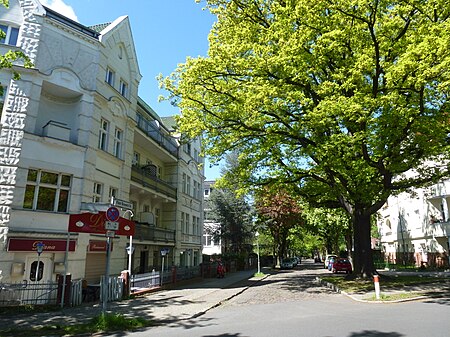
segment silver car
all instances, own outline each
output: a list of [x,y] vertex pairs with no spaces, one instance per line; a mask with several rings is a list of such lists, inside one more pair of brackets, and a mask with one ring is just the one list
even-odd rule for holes
[[292,269],[294,268],[296,264],[296,260],[292,258],[286,258],[285,260],[284,258],[280,266],[281,269]]

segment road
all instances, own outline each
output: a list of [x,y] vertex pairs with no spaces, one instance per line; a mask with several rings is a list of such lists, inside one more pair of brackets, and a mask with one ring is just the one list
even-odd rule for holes
[[357,302],[341,294],[334,293],[318,284],[314,278],[319,274],[328,272],[309,265],[295,270],[276,273],[223,304],[199,317],[188,321],[181,321],[143,331],[126,334],[126,336],[141,337],[145,336],[172,337],[301,337],[423,337],[450,337],[450,308],[449,301],[435,300],[390,304]]

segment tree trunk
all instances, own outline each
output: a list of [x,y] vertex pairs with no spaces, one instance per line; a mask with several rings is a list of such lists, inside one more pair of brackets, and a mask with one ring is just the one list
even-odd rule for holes
[[376,272],[373,261],[373,256],[371,246],[371,224],[370,219],[371,215],[360,209],[355,208],[352,220],[353,220],[354,246],[353,262],[354,274],[361,277],[372,277]]

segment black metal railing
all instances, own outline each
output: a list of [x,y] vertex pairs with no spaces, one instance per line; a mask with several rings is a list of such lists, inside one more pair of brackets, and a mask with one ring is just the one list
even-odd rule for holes
[[145,240],[163,242],[175,242],[175,231],[173,230],[165,229],[151,226],[147,224],[139,223],[135,223],[135,238],[139,240]]
[[131,180],[139,184],[152,190],[163,194],[166,196],[176,199],[177,193],[177,189],[166,182],[156,177],[152,171],[138,166],[132,166]]
[[171,154],[176,157],[178,156],[178,147],[177,143],[174,138],[162,133],[159,127],[155,121],[149,121],[139,114],[136,114],[136,121],[138,128],[142,130],[148,136],[158,143],[162,147],[168,151]]

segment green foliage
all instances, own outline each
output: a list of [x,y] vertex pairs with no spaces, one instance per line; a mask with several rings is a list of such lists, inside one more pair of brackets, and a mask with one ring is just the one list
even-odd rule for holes
[[[20,65],[26,68],[31,68],[33,65],[29,58],[26,54],[21,51],[17,50],[9,50],[4,54],[0,56],[0,69],[12,69],[14,65]],[[13,80],[20,80],[20,76],[19,71],[13,70]],[[0,6],[5,6],[3,7],[9,8],[9,0],[0,0]],[[0,29],[0,38],[5,38],[5,33]],[[3,89],[0,85],[0,94],[3,94]]]
[[355,236],[356,270],[361,271],[360,262],[367,264],[368,273],[373,266],[369,261],[371,256],[364,253],[370,250],[370,218],[385,202],[389,195],[413,187],[419,187],[449,176],[448,157],[448,119],[450,72],[449,39],[450,9],[446,0],[400,1],[343,0],[339,1],[229,0],[209,0],[206,5],[218,19],[209,36],[210,45],[207,57],[189,58],[170,76],[160,81],[183,112],[180,122],[181,130],[191,136],[204,135],[206,155],[219,158],[231,150],[239,149],[238,169],[235,178],[250,186],[276,181],[289,184],[313,206],[345,209],[352,218]]

